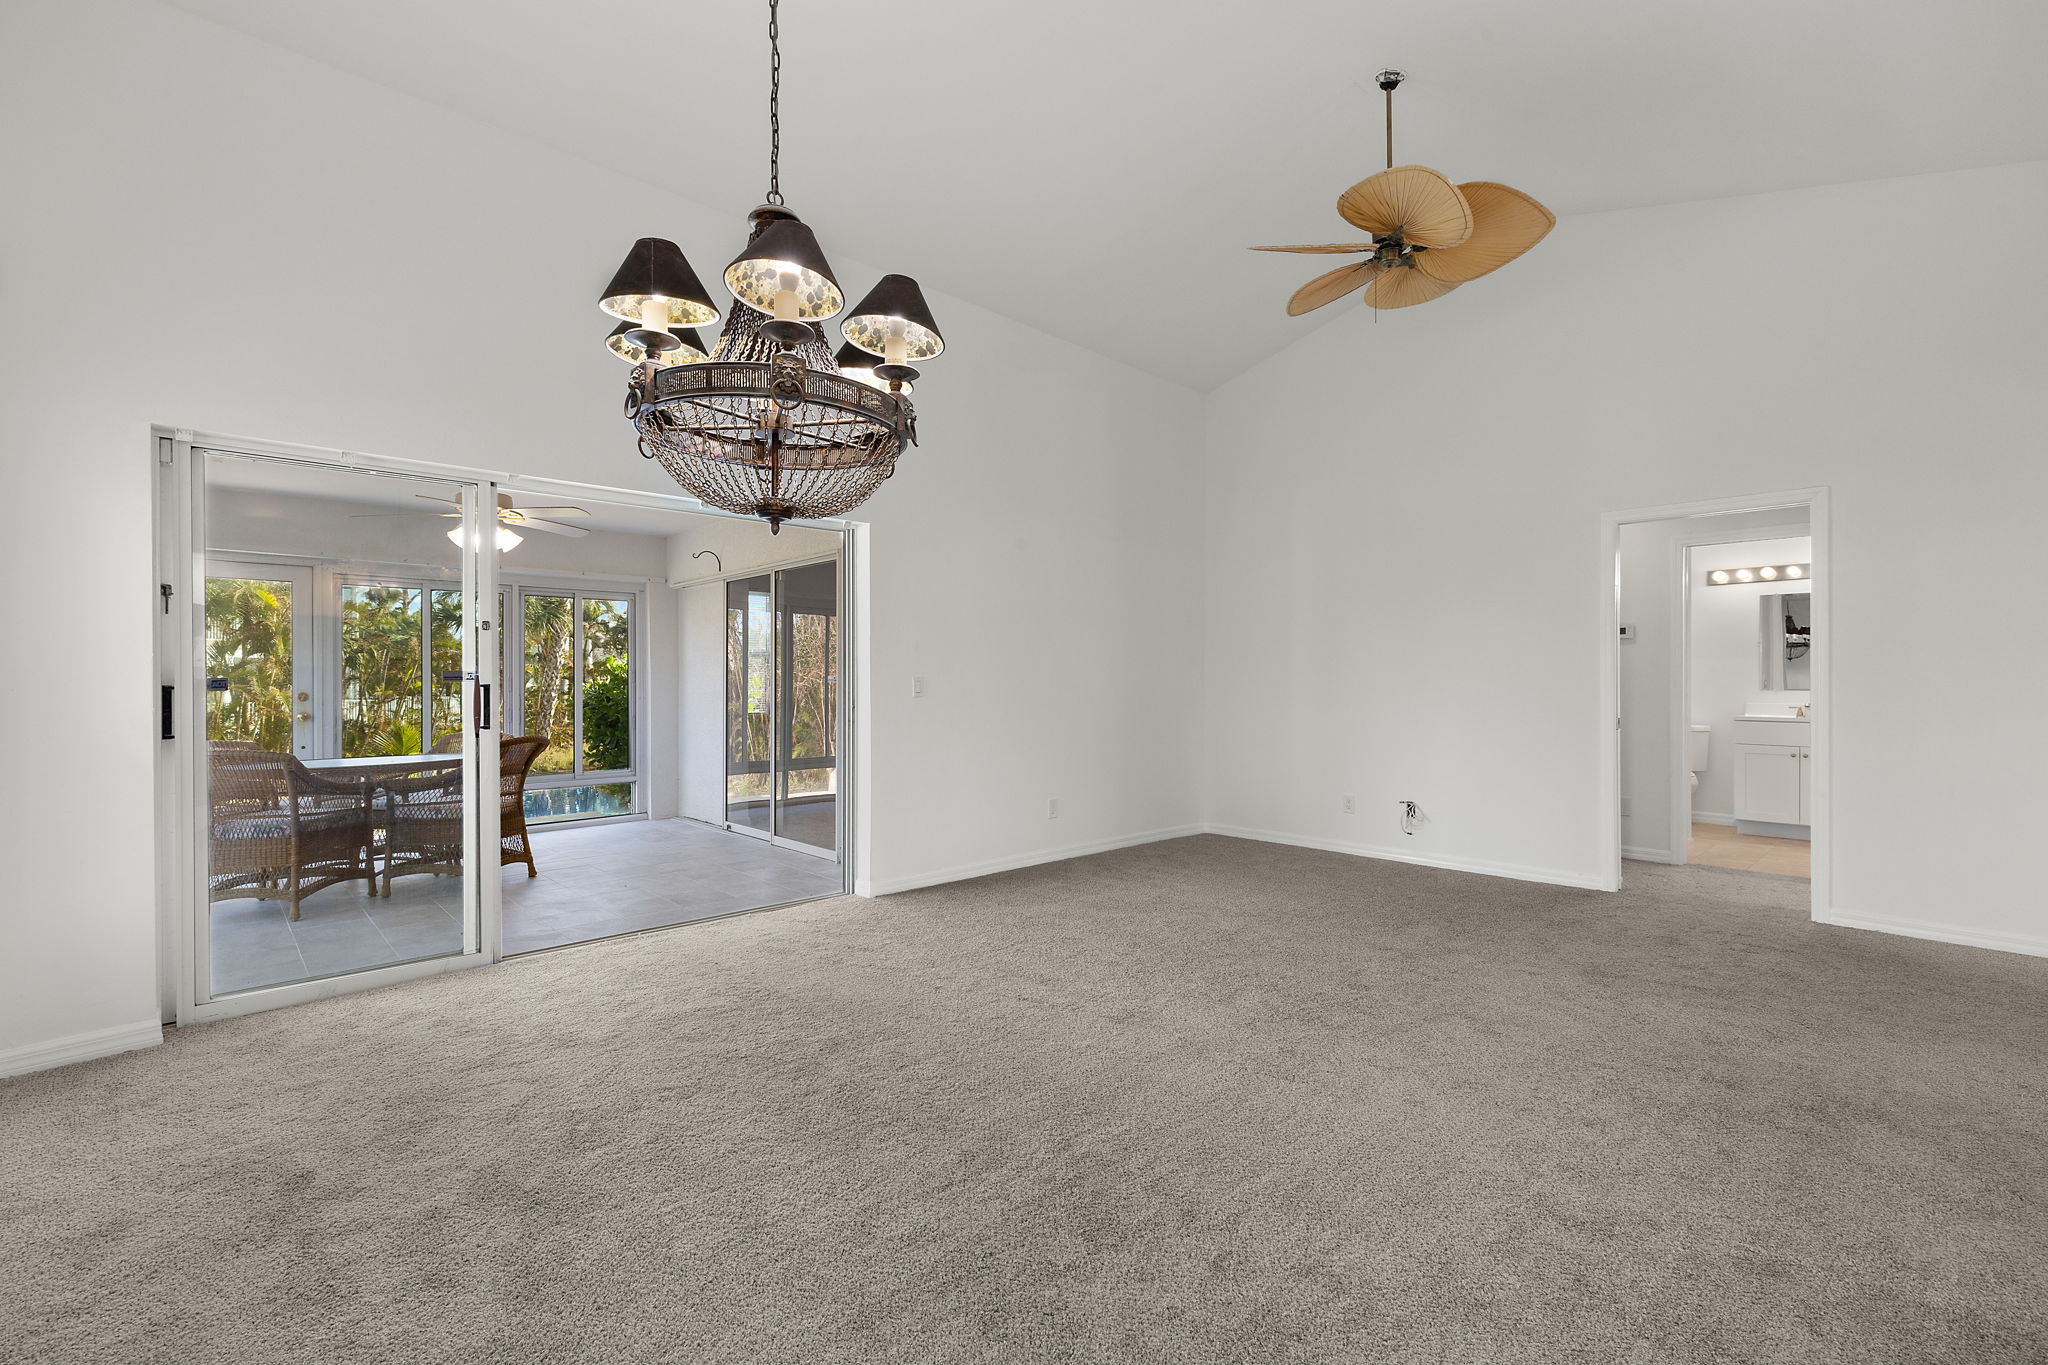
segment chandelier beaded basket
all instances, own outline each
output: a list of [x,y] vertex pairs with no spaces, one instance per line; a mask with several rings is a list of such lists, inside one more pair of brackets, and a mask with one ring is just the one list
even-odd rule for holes
[[844,296],[811,231],[784,204],[779,184],[780,118],[779,0],[769,0],[771,157],[767,201],[752,211],[749,243],[723,274],[735,303],[716,342],[707,352],[695,328],[716,322],[720,314],[678,246],[658,237],[638,240],[599,301],[604,311],[622,320],[607,339],[609,349],[634,366],[627,388],[624,415],[635,424],[642,455],[658,462],[683,488],[712,507],[765,519],[775,532],[785,520],[838,517],[865,502],[892,473],[905,446],[917,443],[910,388],[920,372],[907,362],[936,357],[945,344],[915,279],[887,274],[848,314],[840,327],[846,343],[835,356],[820,324],[844,311]]

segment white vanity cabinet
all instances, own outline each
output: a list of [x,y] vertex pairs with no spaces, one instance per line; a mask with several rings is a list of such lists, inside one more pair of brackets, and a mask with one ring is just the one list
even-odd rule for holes
[[1782,721],[1739,717],[1734,725],[1733,813],[1737,820],[1787,825],[1811,824],[1811,774],[1810,723],[1802,719]]

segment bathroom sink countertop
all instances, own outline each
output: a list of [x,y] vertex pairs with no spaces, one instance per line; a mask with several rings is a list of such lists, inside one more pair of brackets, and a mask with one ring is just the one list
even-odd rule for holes
[[1811,716],[1783,715],[1737,715],[1734,719],[1738,721],[1753,721],[1783,723],[1796,723],[1805,724],[1810,722]]

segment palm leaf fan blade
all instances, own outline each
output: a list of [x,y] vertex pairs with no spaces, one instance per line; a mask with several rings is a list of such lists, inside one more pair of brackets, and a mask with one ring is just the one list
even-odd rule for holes
[[1381,269],[1375,262],[1364,262],[1340,267],[1315,278],[1297,290],[1288,302],[1287,311],[1290,316],[1299,316],[1341,298],[1372,280]]
[[1455,247],[1466,241],[1473,231],[1473,212],[1459,188],[1436,170],[1416,164],[1392,168],[1358,182],[1340,196],[1336,209],[1347,222],[1380,238],[1398,234],[1405,243],[1436,249]]
[[1255,246],[1248,249],[1260,251],[1308,254],[1350,254],[1370,252],[1374,249],[1373,243],[1359,243],[1291,245]]
[[1472,182],[1459,186],[1474,215],[1474,229],[1463,245],[1415,254],[1415,269],[1442,282],[1455,286],[1476,279],[1516,259],[1543,239],[1555,224],[1555,217],[1544,205],[1518,190],[1493,182]]
[[1415,268],[1388,268],[1372,281],[1363,301],[1369,306],[1381,310],[1407,307],[1433,300],[1457,288],[1455,284],[1435,280]]

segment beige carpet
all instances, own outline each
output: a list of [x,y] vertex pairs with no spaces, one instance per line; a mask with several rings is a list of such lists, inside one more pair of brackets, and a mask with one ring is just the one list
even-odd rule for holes
[[1635,866],[1619,898],[1203,836],[871,902],[841,901],[691,927],[180,1032],[163,1048],[0,1084],[0,1359],[39,1362],[1321,1362],[1950,1362],[2001,1365],[2048,1359],[2048,961],[1810,925],[1803,882],[1712,869]]

